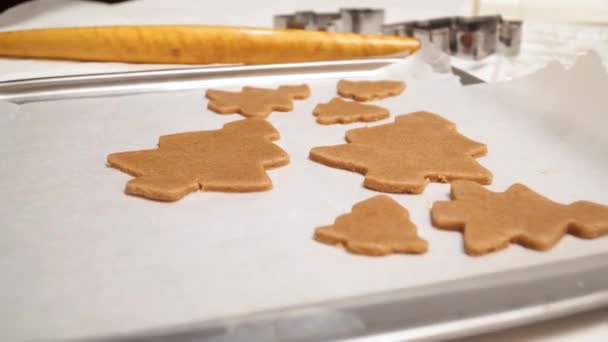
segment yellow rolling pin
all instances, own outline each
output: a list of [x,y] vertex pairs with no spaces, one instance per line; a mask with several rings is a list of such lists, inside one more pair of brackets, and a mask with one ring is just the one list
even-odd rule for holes
[[144,63],[195,64],[224,63],[239,63],[254,64],[279,63],[346,59],[388,55],[402,53],[412,53],[420,47],[417,39],[389,36],[380,36],[298,30],[202,26],[107,26],[100,27],[58,28],[0,32],[0,57],[56,59],[86,61],[96,61]]

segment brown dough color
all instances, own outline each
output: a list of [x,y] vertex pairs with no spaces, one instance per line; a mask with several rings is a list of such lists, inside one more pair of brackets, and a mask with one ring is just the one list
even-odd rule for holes
[[490,184],[493,175],[473,158],[485,155],[487,150],[485,145],[469,139],[458,133],[454,124],[435,114],[427,112],[416,112],[411,114],[397,116],[394,123],[354,129],[346,131],[346,139],[349,143],[340,145],[316,147],[310,151],[310,159],[329,166],[361,173],[365,175],[364,186],[375,190],[394,193],[421,193],[429,181],[445,182],[457,179],[468,179],[484,184]]
[[277,90],[271,89],[248,87],[243,87],[240,92],[234,92],[210,89],[206,93],[206,97],[210,100],[208,106],[209,109],[221,114],[231,114],[238,113],[246,117],[266,118],[272,111],[289,111],[293,109],[293,99],[307,99],[310,95],[310,89],[305,83],[301,85],[288,85],[280,86]]
[[180,199],[187,194],[198,190],[236,192],[248,192],[272,189],[272,182],[264,170],[285,165],[289,162],[288,154],[270,141],[279,139],[279,134],[271,124],[261,119],[249,119],[226,123],[222,129],[205,131],[190,132],[161,136],[158,149],[112,153],[107,158],[108,165],[136,177],[128,182],[125,193],[162,201],[174,201]]
[[357,81],[339,80],[337,87],[337,91],[340,96],[350,98],[359,101],[368,101],[376,99],[380,99],[401,94],[405,90],[406,86],[404,82],[400,81]]
[[434,203],[431,213],[433,225],[441,229],[464,231],[464,247],[467,254],[479,255],[505,248],[511,243],[517,243],[536,250],[546,250],[552,247],[567,233],[584,238],[594,238],[608,233],[608,206],[582,201],[575,202],[569,205],[559,204],[534,192],[522,184],[514,184],[502,193],[492,192],[473,182],[467,181],[454,181],[451,187],[452,201],[440,201]]
[[389,111],[383,107],[372,105],[363,104],[356,102],[343,100],[339,98],[334,98],[329,103],[319,104],[315,107],[313,113],[317,118],[317,122],[321,124],[350,123],[358,121],[362,121],[367,122],[380,120],[389,117]]
[[410,253],[421,254],[427,251],[428,245],[426,241],[418,237],[416,227],[409,219],[409,212],[388,196],[384,195],[379,195],[353,205],[351,213],[339,216],[335,221],[333,225],[317,228],[314,235],[315,240],[332,245],[343,245],[349,252],[374,256],[381,256],[393,253]]

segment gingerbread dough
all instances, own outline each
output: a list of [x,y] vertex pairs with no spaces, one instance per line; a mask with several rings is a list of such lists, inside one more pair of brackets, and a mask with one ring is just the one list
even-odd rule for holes
[[457,179],[468,179],[484,184],[490,184],[493,175],[475,161],[474,157],[484,156],[487,150],[485,145],[469,139],[458,133],[454,124],[435,114],[427,112],[416,112],[411,114],[398,116],[393,123],[349,130],[346,134],[347,144],[312,148],[309,155],[312,160],[329,166],[357,172],[365,175],[364,186],[375,190],[394,193],[421,193],[429,181],[445,182]]
[[492,192],[473,182],[467,181],[456,181],[452,183],[451,195],[453,200],[436,202],[432,209],[432,221],[434,226],[442,229],[463,231],[465,252],[471,255],[479,255],[505,248],[511,243],[517,243],[536,250],[546,250],[552,247],[567,233],[584,238],[594,238],[608,233],[608,206],[585,201],[580,201],[567,205],[559,204],[534,192],[522,184],[514,184],[502,193]]
[[409,219],[408,211],[386,195],[379,195],[353,205],[351,213],[337,217],[333,225],[317,228],[314,235],[315,240],[332,245],[343,245],[349,252],[374,256],[381,256],[393,253],[414,253],[418,254],[427,252],[428,245],[426,241],[418,237],[416,227]]
[[272,111],[289,111],[293,109],[293,99],[307,99],[310,95],[310,90],[307,84],[301,85],[288,85],[280,86],[277,90],[271,89],[248,87],[243,87],[240,92],[234,92],[210,89],[206,91],[206,96],[209,100],[208,108],[220,114],[229,114],[238,113],[246,117],[266,118]]
[[317,122],[321,124],[350,123],[358,121],[362,121],[367,122],[380,120],[389,117],[389,111],[383,107],[372,105],[363,104],[356,102],[343,100],[339,98],[334,98],[329,103],[319,104],[315,107],[313,113],[317,118]]
[[265,169],[286,165],[289,160],[288,154],[270,141],[279,139],[279,134],[270,123],[261,119],[249,119],[226,123],[222,129],[206,131],[190,132],[161,136],[158,149],[124,152],[110,154],[107,158],[108,165],[136,177],[128,182],[125,191],[126,193],[161,201],[175,201],[190,193],[200,189],[206,191],[247,192],[272,189],[272,182],[266,173]]
[[404,82],[400,81],[357,81],[339,80],[337,87],[337,91],[340,96],[350,98],[359,101],[368,101],[376,99],[380,99],[401,94],[405,90],[406,86]]

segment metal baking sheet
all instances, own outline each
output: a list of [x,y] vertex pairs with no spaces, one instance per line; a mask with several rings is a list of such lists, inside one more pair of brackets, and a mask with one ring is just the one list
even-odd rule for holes
[[276,79],[282,76],[290,80],[296,75],[303,75],[307,78],[323,78],[339,76],[349,76],[366,75],[404,59],[396,57],[394,58],[374,58],[317,62],[272,64],[264,65],[221,65],[198,67],[182,67],[178,68],[129,71],[93,74],[69,75],[4,81],[0,83],[0,100],[21,103],[83,97],[108,96],[193,89],[199,89],[206,86],[221,86],[271,76]]
[[[282,133],[278,144],[291,154],[291,164],[269,172],[275,187],[270,192],[242,194],[195,193],[174,204],[160,203],[122,194],[128,176],[104,165],[107,153],[155,147],[159,135],[192,130],[213,129],[240,117],[216,115],[206,110],[202,89],[133,95],[116,90],[114,96],[47,101],[14,105],[2,103],[0,119],[1,154],[0,173],[0,251],[2,340],[57,340],[73,338],[191,341],[312,340],[379,337],[402,340],[456,337],[541,320],[608,304],[608,239],[583,240],[567,236],[549,252],[540,253],[516,246],[480,258],[463,254],[461,234],[436,230],[430,225],[429,209],[433,201],[446,199],[450,190],[447,184],[431,184],[422,195],[390,195],[408,208],[421,236],[430,242],[430,252],[424,256],[398,255],[381,258],[356,256],[312,241],[313,228],[330,223],[354,204],[377,193],[362,187],[362,176],[313,163],[306,158],[311,147],[342,142],[345,130],[369,124],[322,126],[315,123],[311,108],[335,95],[336,78],[356,76],[338,72],[330,78],[299,74],[210,81],[203,87],[218,86],[234,89],[246,84],[265,86],[306,81],[313,88],[310,100],[297,102],[293,112],[272,114],[268,120]],[[488,144],[490,154],[479,161],[494,172],[495,180],[490,189],[502,191],[513,182],[521,182],[562,203],[582,199],[608,203],[606,118],[602,111],[608,104],[603,94],[608,78],[594,54],[581,59],[570,71],[554,64],[523,81],[462,87],[452,79],[434,79],[414,58],[357,74],[356,78],[405,78],[409,87],[402,96],[376,101],[394,115],[423,109],[436,112],[455,122],[465,135]]]

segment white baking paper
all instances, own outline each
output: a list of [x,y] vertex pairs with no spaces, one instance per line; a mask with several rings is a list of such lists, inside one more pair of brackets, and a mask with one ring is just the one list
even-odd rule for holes
[[[273,191],[246,194],[198,192],[174,203],[161,203],[123,194],[123,189],[130,176],[105,166],[105,156],[111,152],[155,148],[159,135],[196,130],[214,129],[241,116],[220,116],[207,110],[202,90],[196,91],[35,103],[18,108],[2,103],[0,121],[0,320],[3,324],[0,340],[49,340],[136,332],[298,304],[316,302],[445,281],[604,252],[608,252],[608,238],[585,240],[567,236],[549,252],[536,252],[515,245],[484,257],[469,257],[463,253],[461,234],[433,229],[428,214],[433,201],[448,199],[449,184],[430,184],[422,195],[390,195],[407,209],[431,248],[426,255],[395,255],[377,258],[354,255],[311,240],[315,227],[332,223],[336,216],[350,211],[351,206],[378,193],[362,187],[362,175],[317,164],[307,158],[310,147],[341,143],[346,130],[371,124],[321,126],[310,113],[315,105],[334,97],[336,80],[311,80],[312,97],[296,103],[293,112],[272,114],[268,119],[282,134],[278,144],[291,155],[290,165],[268,172],[274,183]],[[461,87],[452,81],[425,80],[401,69],[399,76],[409,82],[405,94],[376,102],[390,109],[392,122],[395,115],[419,110],[431,110],[456,123],[463,134],[488,145],[489,155],[478,160],[495,174],[491,190],[503,191],[514,182],[523,182],[544,195],[564,203],[582,199],[608,204],[607,95],[608,78],[596,54],[589,54],[568,71],[555,63],[531,76],[514,82]],[[277,86],[271,81],[260,81],[254,85]],[[374,77],[397,78],[375,73]]]

